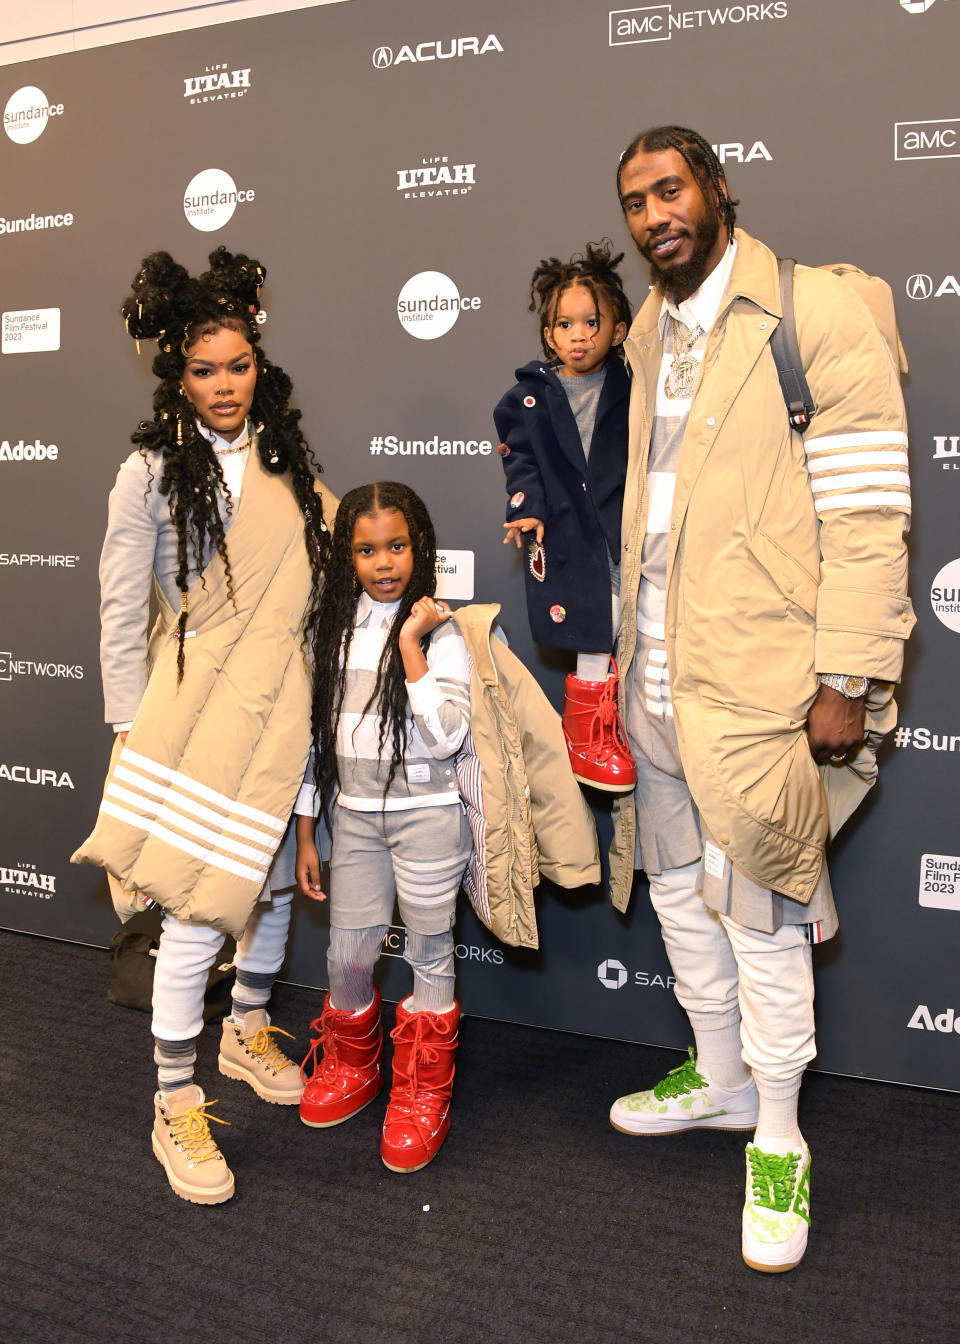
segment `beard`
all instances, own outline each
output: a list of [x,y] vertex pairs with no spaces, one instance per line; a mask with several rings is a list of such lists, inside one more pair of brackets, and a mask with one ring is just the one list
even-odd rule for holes
[[679,302],[689,297],[700,287],[708,273],[708,262],[719,236],[721,221],[719,212],[714,208],[707,207],[696,223],[693,238],[693,250],[688,260],[661,270],[647,248],[640,248],[642,254],[649,263],[652,287],[662,296]]

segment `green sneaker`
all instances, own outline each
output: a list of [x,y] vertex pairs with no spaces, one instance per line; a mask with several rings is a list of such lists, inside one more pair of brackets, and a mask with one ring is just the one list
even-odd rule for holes
[[614,1128],[629,1134],[655,1135],[676,1133],[691,1128],[754,1131],[757,1122],[758,1096],[754,1082],[737,1091],[728,1091],[712,1083],[696,1070],[694,1048],[688,1047],[688,1060],[649,1090],[626,1095],[614,1102],[610,1112],[610,1121]]
[[810,1219],[810,1153],[805,1143],[801,1143],[801,1151],[781,1155],[763,1151],[752,1144],[746,1146],[746,1195],[742,1225],[742,1255],[747,1265],[760,1271],[774,1273],[787,1271],[797,1266],[805,1253]]

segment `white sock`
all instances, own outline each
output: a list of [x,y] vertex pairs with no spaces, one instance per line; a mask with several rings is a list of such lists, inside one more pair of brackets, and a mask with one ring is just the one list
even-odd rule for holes
[[727,1091],[733,1092],[741,1090],[749,1085],[752,1079],[751,1071],[742,1059],[741,1048],[740,1022],[738,1018],[731,1022],[721,1019],[717,1023],[717,1014],[690,1014],[695,1037],[697,1052],[696,1069],[711,1082]]
[[753,1141],[761,1150],[782,1155],[792,1151],[799,1152],[802,1140],[797,1117],[799,1091],[803,1073],[802,1069],[799,1074],[785,1080],[775,1080],[756,1077],[759,1099],[758,1122]]
[[590,681],[603,681],[613,674],[610,665],[610,655],[580,652],[577,656],[576,670],[575,674],[578,679]]

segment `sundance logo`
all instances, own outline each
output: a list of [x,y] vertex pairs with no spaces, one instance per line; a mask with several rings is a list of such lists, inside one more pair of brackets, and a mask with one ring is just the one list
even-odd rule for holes
[[8,311],[2,313],[2,338],[0,348],[3,354],[12,354],[60,350],[60,308]]
[[951,630],[960,633],[960,559],[955,559],[942,568],[934,578],[930,594],[932,608],[938,619]]
[[954,275],[946,275],[937,286],[930,274],[922,273],[916,273],[907,280],[905,288],[909,298],[919,301],[927,299],[931,297],[938,298],[946,296],[955,296],[960,297],[960,283]]
[[728,5],[674,11],[673,3],[657,3],[609,12],[609,46],[626,45],[671,40],[675,31],[733,26],[789,17],[786,0],[772,0],[772,2]]
[[184,79],[184,98],[189,100],[191,105],[208,103],[244,97],[251,87],[251,68],[228,71],[226,64],[206,65],[204,74]]
[[675,979],[672,975],[663,975],[642,970],[635,971],[632,977],[622,962],[616,959],[607,959],[597,966],[597,977],[601,985],[608,989],[615,990],[622,989],[630,981],[634,987],[667,989],[674,987]]
[[50,117],[63,116],[64,106],[59,103],[49,103],[43,91],[34,86],[26,86],[13,93],[6,103],[3,116],[4,129],[9,139],[20,144],[30,143],[38,138],[46,128]]
[[960,860],[957,856],[925,853],[921,856],[919,891],[919,904],[923,907],[960,911]]
[[933,1017],[927,1005],[919,1004],[907,1024],[908,1028],[946,1033],[955,1032],[960,1034],[960,1016],[952,1007]]
[[895,160],[960,157],[960,117],[938,121],[901,122],[895,124]]
[[255,200],[255,191],[251,189],[238,189],[232,177],[223,170],[212,168],[200,172],[188,183],[183,200],[184,214],[189,223],[197,230],[209,232],[222,228],[232,218],[238,204],[251,203]]
[[443,273],[426,270],[413,276],[403,286],[397,299],[397,315],[405,330],[417,339],[426,340],[436,339],[446,334],[454,325],[463,311],[476,310],[482,305],[479,297],[461,297],[455,282]]
[[471,550],[438,549],[436,561],[436,596],[445,599],[464,601],[473,601],[474,595],[475,553]]
[[421,159],[419,167],[397,170],[397,191],[404,193],[404,199],[426,199],[469,194],[476,182],[475,174],[476,164],[450,164],[448,156],[434,156]]
[[395,53],[390,46],[379,46],[373,51],[372,62],[376,69],[384,69],[403,63],[422,63],[459,58],[469,55],[483,55],[492,52],[503,53],[503,48],[495,34],[491,34],[482,40],[476,37],[465,37],[453,38],[446,42],[442,40],[425,41],[413,46],[405,44]]

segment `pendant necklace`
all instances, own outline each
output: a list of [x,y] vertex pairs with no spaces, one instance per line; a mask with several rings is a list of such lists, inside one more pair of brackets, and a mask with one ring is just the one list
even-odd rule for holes
[[688,399],[692,396],[699,370],[699,361],[690,353],[697,339],[703,333],[699,323],[685,339],[680,336],[680,325],[671,314],[674,338],[674,349],[671,363],[664,378],[663,390],[666,397],[672,399]]

